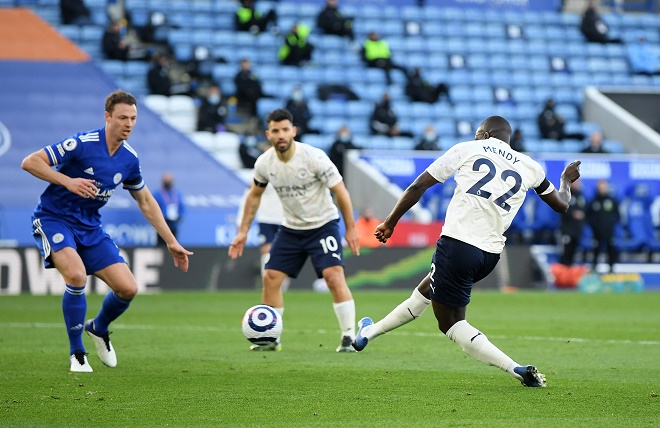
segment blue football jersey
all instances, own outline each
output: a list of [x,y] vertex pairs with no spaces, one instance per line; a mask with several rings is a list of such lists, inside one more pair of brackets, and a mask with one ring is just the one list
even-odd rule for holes
[[111,157],[105,139],[105,127],[97,130],[77,134],[45,148],[52,165],[60,172],[72,178],[80,177],[94,180],[96,186],[99,190],[95,198],[84,198],[71,192],[61,185],[50,184],[43,193],[35,210],[35,216],[46,215],[55,215],[72,224],[90,227],[101,226],[99,209],[105,205],[117,186],[121,183],[125,189],[133,191],[143,188],[145,184],[142,177],[138,156],[134,149],[125,141]]

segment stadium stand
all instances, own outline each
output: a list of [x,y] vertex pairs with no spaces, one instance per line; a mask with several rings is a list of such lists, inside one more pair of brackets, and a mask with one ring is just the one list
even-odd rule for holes
[[[526,151],[536,154],[578,152],[585,142],[570,140],[560,142],[540,139],[535,119],[547,98],[554,97],[557,109],[566,119],[566,131],[588,134],[600,128],[599,124],[582,121],[583,88],[593,84],[615,84],[623,87],[660,86],[660,76],[630,76],[624,46],[588,44],[579,31],[580,16],[576,13],[547,11],[481,10],[487,24],[475,24],[472,10],[433,6],[377,7],[352,3],[342,6],[345,13],[355,17],[356,40],[361,41],[375,28],[388,41],[397,58],[404,58],[407,66],[421,66],[430,82],[445,82],[449,85],[453,103],[420,104],[408,102],[403,91],[403,76],[393,72],[394,84],[387,88],[382,71],[366,69],[347,39],[312,32],[310,40],[316,47],[312,63],[304,68],[277,65],[277,51],[282,39],[268,32],[257,35],[234,32],[232,21],[235,5],[233,1],[126,0],[126,6],[136,26],[145,25],[152,13],[159,12],[166,16],[168,25],[160,27],[157,39],[167,42],[177,60],[183,63],[190,60],[196,47],[203,46],[225,62],[216,62],[211,69],[211,76],[221,87],[225,97],[234,93],[233,77],[243,56],[250,58],[266,92],[274,97],[261,99],[258,104],[259,117],[283,105],[293,85],[301,85],[315,118],[311,126],[323,130],[321,135],[305,135],[303,141],[328,150],[337,129],[346,123],[352,131],[356,144],[367,149],[390,150],[408,150],[415,146],[414,139],[375,138],[369,135],[368,119],[374,104],[388,90],[403,124],[418,135],[429,122],[437,127],[442,149],[469,138],[480,121],[490,114],[501,114],[524,133]],[[88,1],[96,24],[83,26],[60,26],[56,0],[21,1],[80,47],[112,80],[111,85],[121,86],[141,97],[145,105],[158,114],[163,120],[231,169],[240,167],[231,151],[238,145],[238,136],[222,135],[216,138],[195,132],[192,113],[194,106],[192,98],[161,99],[148,95],[144,79],[147,64],[138,61],[120,62],[102,59],[99,47],[100,31],[107,23],[104,0]],[[651,42],[659,43],[660,16],[651,14],[610,14],[604,15],[612,32],[626,39],[633,29],[646,31]],[[313,2],[282,1],[258,3],[265,9],[277,7],[281,28],[288,28],[298,20],[312,25],[320,5]],[[359,96],[359,100],[319,100],[316,89],[321,84],[343,84]],[[611,153],[626,153],[624,141],[607,140],[604,145]],[[407,34],[402,18],[418,22],[420,34]],[[498,102],[497,93],[503,89],[510,95],[506,102]],[[0,0],[0,6],[14,6],[14,1]],[[519,38],[513,38],[512,28],[519,28]],[[527,223],[535,223],[535,218],[528,216]]]

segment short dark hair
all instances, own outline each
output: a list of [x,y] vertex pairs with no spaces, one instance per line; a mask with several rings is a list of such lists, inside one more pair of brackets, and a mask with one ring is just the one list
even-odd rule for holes
[[136,105],[137,108],[137,101],[136,97],[129,93],[120,89],[115,91],[108,95],[105,101],[105,111],[111,114],[114,110],[114,107],[118,104]]
[[500,116],[491,116],[484,120],[479,127],[478,132],[480,131],[488,132],[491,137],[494,137],[502,141],[509,143],[512,131],[512,129],[508,121],[504,118]]
[[276,109],[267,115],[266,120],[267,126],[271,122],[279,122],[285,120],[289,120],[293,124],[293,116],[288,110],[284,109]]

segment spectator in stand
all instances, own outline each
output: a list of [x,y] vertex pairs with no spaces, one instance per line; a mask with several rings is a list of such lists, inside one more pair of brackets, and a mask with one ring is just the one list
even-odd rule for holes
[[638,32],[637,41],[627,46],[628,57],[632,74],[637,74],[650,76],[660,74],[660,60],[657,48],[647,43],[646,36],[643,32]]
[[355,226],[358,236],[359,243],[361,248],[375,248],[382,245],[380,241],[375,237],[374,232],[381,222],[376,218],[373,210],[367,207],[362,210],[355,222]]
[[300,139],[304,134],[321,134],[318,130],[309,127],[309,123],[312,118],[312,114],[306,101],[304,100],[302,91],[300,87],[297,86],[292,89],[291,97],[287,100],[285,108],[287,110],[293,115],[293,125],[296,126],[297,130],[296,136]]
[[427,125],[424,130],[424,132],[414,150],[440,150],[439,145],[439,138],[436,130],[433,125]]
[[555,105],[554,100],[551,98],[546,101],[544,108],[538,117],[539,130],[542,138],[559,140],[570,139],[584,140],[585,135],[581,133],[574,133],[566,134],[564,128],[565,123],[564,118],[555,111]]
[[379,68],[384,70],[388,87],[392,84],[391,69],[397,69],[403,72],[406,77],[408,73],[405,67],[395,64],[391,58],[392,54],[388,43],[380,38],[380,35],[376,32],[370,32],[367,39],[364,43],[362,49],[362,57],[368,67],[375,68]]
[[405,92],[411,101],[424,102],[432,104],[438,102],[441,96],[451,103],[451,99],[449,93],[449,88],[444,82],[434,86],[421,76],[421,69],[416,67],[408,74]]
[[347,150],[359,150],[363,148],[354,144],[352,140],[352,135],[350,130],[345,124],[337,131],[336,138],[329,150],[329,157],[345,180],[346,182],[346,177],[344,174],[345,154]]
[[81,25],[92,24],[94,23],[91,17],[91,13],[89,9],[85,4],[83,0],[60,0],[59,4],[61,21],[65,25]]
[[618,38],[610,38],[609,34],[609,28],[603,20],[596,8],[596,3],[594,0],[590,0],[587,9],[584,11],[581,24],[581,31],[587,40],[586,41],[604,44],[611,43],[622,43],[622,40]]
[[261,144],[253,130],[248,130],[241,136],[238,152],[243,168],[253,169],[257,159],[270,145]]
[[206,131],[214,133],[218,132],[222,132],[226,130],[225,125],[225,118],[227,114],[227,102],[222,96],[221,89],[216,85],[208,87],[206,97],[202,98],[198,111],[197,131]]
[[237,31],[251,32],[255,34],[266,31],[269,25],[272,24],[271,29],[274,33],[278,33],[277,20],[277,12],[273,9],[269,10],[265,16],[259,11],[255,10],[254,0],[240,0],[241,6],[236,10],[235,17],[235,27]]
[[599,131],[593,131],[590,135],[589,142],[588,146],[583,149],[581,153],[603,154],[610,153],[603,148],[603,134]]
[[238,108],[243,111],[251,117],[257,117],[257,101],[261,98],[265,96],[263,92],[260,79],[252,72],[250,59],[245,58],[240,61],[240,69],[234,79],[236,90],[235,95],[238,101]]
[[311,61],[314,47],[307,39],[311,31],[310,27],[302,23],[298,23],[293,25],[289,33],[285,35],[284,43],[279,49],[278,54],[278,58],[282,65],[287,65],[300,66],[310,61]]
[[[153,194],[154,198],[158,204],[170,230],[175,237],[178,237],[178,226],[182,219],[185,212],[185,206],[183,196],[180,191],[174,188],[174,178],[171,173],[167,172],[162,176],[162,184],[160,189]],[[167,247],[167,244],[159,234],[157,237],[157,245]]]
[[353,42],[355,38],[353,30],[353,18],[344,16],[338,9],[338,0],[326,0],[326,4],[325,8],[321,10],[317,16],[316,26],[324,33],[331,35],[336,35],[344,37],[348,37]]
[[524,143],[524,139],[522,135],[522,131],[518,128],[513,133],[511,138],[510,143],[511,148],[517,151],[522,153],[525,152]]
[[577,180],[571,184],[571,191],[572,197],[569,203],[569,207],[567,212],[562,214],[561,223],[561,253],[559,263],[566,266],[572,266],[574,262],[576,252],[582,236],[585,222],[587,202],[582,190],[581,182]]
[[147,74],[147,83],[150,94],[170,96],[173,82],[172,81],[169,76],[168,63],[169,63],[167,55],[163,52],[155,54],[152,65]]
[[391,107],[389,92],[383,94],[381,101],[375,104],[375,107],[370,119],[370,128],[373,135],[383,135],[393,137],[398,136],[409,137],[413,137],[412,133],[408,131],[402,131],[398,125],[398,119]]
[[129,57],[129,52],[130,48],[128,44],[124,39],[121,34],[122,25],[120,21],[114,21],[108,25],[103,35],[102,42],[102,47],[105,57],[109,59],[127,61]]
[[609,185],[606,180],[599,180],[597,184],[596,193],[595,197],[589,202],[586,212],[586,218],[593,232],[594,243],[593,246],[593,260],[592,270],[596,270],[600,253],[604,246],[606,248],[608,257],[609,271],[613,272],[614,265],[617,261],[618,257],[618,252],[615,245],[614,239],[615,230],[620,220],[619,205],[618,201],[610,192]]

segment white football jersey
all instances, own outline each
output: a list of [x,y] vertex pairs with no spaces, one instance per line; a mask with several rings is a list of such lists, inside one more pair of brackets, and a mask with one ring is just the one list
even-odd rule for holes
[[287,227],[299,230],[305,230],[318,228],[330,221],[339,218],[338,210],[332,199],[330,189],[341,182],[342,178],[335,166],[323,150],[306,144],[294,141],[295,151],[291,159],[287,162],[281,161],[277,156],[275,149],[271,148],[259,156],[254,166],[254,179],[261,184],[270,183],[277,193],[282,204],[284,217],[282,224]]
[[[512,149],[508,144],[495,138],[484,140],[475,140],[456,144],[428,167],[426,171],[442,184],[455,173],[456,188],[448,207],[442,234],[470,244],[490,253],[502,253],[506,239],[503,235],[510,225],[514,217],[522,205],[529,189],[535,189],[545,181],[545,173],[540,164],[529,157]],[[545,195],[553,191],[554,187],[550,182],[548,187],[542,190],[541,194]]]

